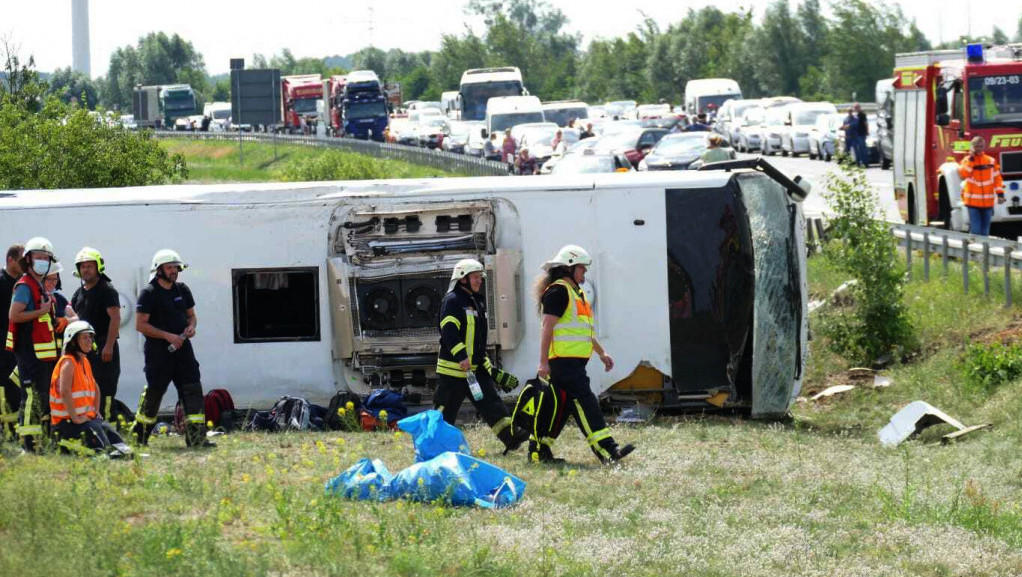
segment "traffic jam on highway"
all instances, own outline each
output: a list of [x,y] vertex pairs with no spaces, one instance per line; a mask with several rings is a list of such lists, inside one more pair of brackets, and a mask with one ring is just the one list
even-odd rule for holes
[[[120,117],[125,126],[212,131],[259,130],[330,137],[347,137],[434,149],[504,162],[513,174],[558,174],[699,169],[706,164],[750,153],[828,161],[847,156],[861,165],[893,170],[893,178],[872,176],[869,183],[879,189],[886,212],[910,224],[933,225],[968,232],[970,214],[959,193],[969,178],[959,173],[959,164],[970,155],[970,141],[981,136],[1005,181],[1005,200],[993,206],[992,223],[1022,220],[1022,200],[1017,179],[1022,178],[1022,58],[1017,47],[970,46],[957,50],[941,50],[897,55],[893,77],[877,81],[873,103],[804,102],[788,95],[747,100],[737,82],[725,78],[691,80],[686,84],[683,104],[616,101],[593,105],[578,100],[545,102],[530,94],[516,66],[465,70],[458,89],[442,93],[441,101],[402,101],[400,84],[384,84],[373,71],[354,71],[344,76],[295,75],[281,78],[281,122],[273,126],[234,125],[229,102],[207,103],[199,115],[194,92],[186,85],[140,87],[136,91],[135,114]],[[817,172],[804,164],[798,168],[811,174]]]

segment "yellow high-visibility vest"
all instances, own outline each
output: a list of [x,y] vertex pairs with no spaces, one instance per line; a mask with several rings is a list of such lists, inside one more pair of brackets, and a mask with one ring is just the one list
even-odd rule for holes
[[569,297],[569,304],[553,329],[552,339],[548,353],[549,359],[562,358],[580,358],[587,359],[591,357],[593,351],[594,325],[594,319],[591,306],[584,298],[580,289],[576,289],[566,279],[559,279],[552,284],[566,287]]

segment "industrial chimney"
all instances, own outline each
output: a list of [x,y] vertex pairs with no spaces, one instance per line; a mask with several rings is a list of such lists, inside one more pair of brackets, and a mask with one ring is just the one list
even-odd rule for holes
[[91,78],[88,0],[71,0],[72,6],[72,38],[73,60],[73,70],[81,72],[87,77]]

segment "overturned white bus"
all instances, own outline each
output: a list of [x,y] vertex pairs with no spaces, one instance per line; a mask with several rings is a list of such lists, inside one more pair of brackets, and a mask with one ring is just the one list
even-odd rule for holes
[[[735,162],[729,171],[593,175],[540,178],[483,178],[283,184],[247,184],[11,192],[0,195],[1,245],[46,235],[66,263],[85,244],[99,249],[122,300],[120,397],[133,405],[144,384],[141,337],[134,329],[134,299],[150,279],[149,260],[159,248],[175,248],[191,266],[180,277],[194,293],[199,326],[194,341],[206,388],[229,388],[239,406],[264,407],[285,393],[324,401],[338,389],[365,393],[376,387],[408,388],[430,396],[438,345],[437,310],[455,262],[468,256],[482,260],[489,272],[485,288],[489,305],[491,360],[524,380],[536,373],[540,324],[530,287],[542,264],[564,243],[585,246],[596,260],[584,288],[594,304],[599,338],[617,362],[612,372],[591,370],[594,391],[654,392],[663,404],[749,408],[754,416],[784,415],[799,392],[805,358],[807,327],[803,222],[798,200],[803,190],[771,169],[764,173]],[[65,291],[73,292],[75,277],[64,274]]]

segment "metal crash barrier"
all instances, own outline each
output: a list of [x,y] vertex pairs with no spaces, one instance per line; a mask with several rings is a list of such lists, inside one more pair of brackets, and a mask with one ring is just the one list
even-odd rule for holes
[[237,142],[255,142],[276,143],[343,150],[383,159],[397,160],[470,176],[508,176],[509,172],[506,164],[465,155],[438,150],[347,138],[321,137],[298,135],[232,132],[153,131],[156,137],[162,139],[183,139]]

